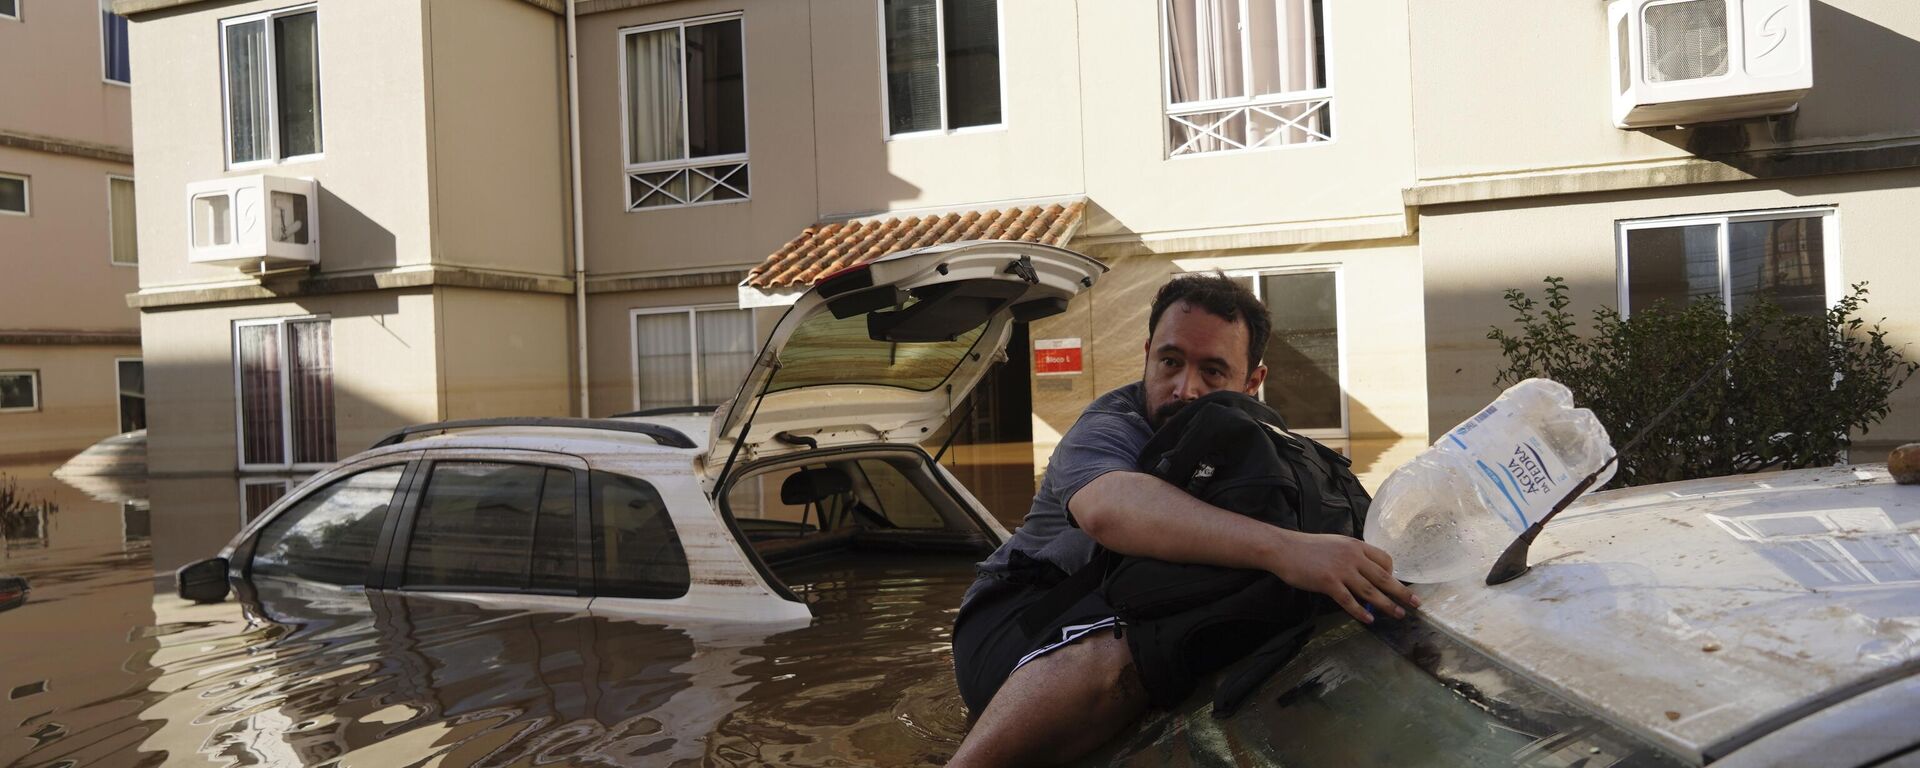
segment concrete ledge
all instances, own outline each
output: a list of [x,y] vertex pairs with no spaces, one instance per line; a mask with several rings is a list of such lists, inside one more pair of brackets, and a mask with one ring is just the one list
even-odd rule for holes
[[[129,17],[138,14],[170,9],[211,1],[213,0],[112,0],[112,9],[115,14]],[[563,0],[519,0],[523,2],[559,14],[564,12]]]
[[0,330],[0,345],[80,345],[137,346],[141,343],[139,331],[99,331],[50,329],[46,330]]
[[268,276],[261,283],[199,287],[187,286],[143,290],[127,296],[128,305],[137,309],[159,308],[230,302],[289,299],[297,297],[438,286],[566,295],[573,292],[573,280],[566,278],[512,274],[467,268],[436,266],[436,267],[344,275],[304,275]]
[[747,270],[731,270],[725,271],[666,275],[599,277],[588,276],[586,293],[590,294],[709,287],[734,287],[747,278]]
[[1879,171],[1920,167],[1920,139],[1908,138],[1898,140],[1742,153],[1713,158],[1687,158],[1626,164],[1456,177],[1423,181],[1403,190],[1403,204],[1413,207],[1548,196]]
[[1142,234],[1082,236],[1069,242],[1068,247],[1102,259],[1144,255],[1159,255],[1197,251],[1231,250],[1401,238],[1412,234],[1412,225],[1406,215],[1398,213],[1385,215],[1336,220],[1329,220]]
[[0,146],[92,159],[131,165],[133,161],[132,151],[128,148],[62,139],[53,137],[14,131],[0,130]]

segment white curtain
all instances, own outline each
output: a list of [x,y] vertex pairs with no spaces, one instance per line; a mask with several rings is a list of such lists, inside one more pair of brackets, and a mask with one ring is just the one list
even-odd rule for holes
[[755,354],[752,312],[744,309],[703,310],[697,313],[697,336],[700,358],[700,383],[699,400],[701,404],[716,404],[733,397],[749,370]]
[[266,58],[265,21],[256,21],[228,26],[226,30],[229,137],[233,162],[245,162],[267,158],[268,149],[268,90],[270,86]]
[[684,158],[684,137],[681,40],[679,28],[668,28],[629,35],[626,39],[627,93],[629,160],[634,163],[645,163]]
[[134,181],[127,179],[109,179],[110,203],[111,261],[120,264],[137,264],[137,226],[135,208]]
[[[1278,95],[1318,89],[1325,86],[1320,47],[1320,0],[1248,0],[1246,17],[1242,18],[1240,0],[1165,0],[1170,100],[1175,105],[1216,100]],[[1325,134],[1325,110],[1314,112],[1311,104],[1264,107],[1279,118],[1255,112],[1229,119],[1227,111],[1187,116],[1188,121],[1211,127],[1212,135],[1187,143],[1202,131],[1173,122],[1174,147],[1186,146],[1188,153],[1234,148],[1228,139],[1251,146],[1319,140],[1315,133]]]
[[659,314],[642,314],[635,317],[635,333],[638,373],[638,398],[635,406],[640,409],[694,404],[691,369],[692,351],[688,315],[685,311]]

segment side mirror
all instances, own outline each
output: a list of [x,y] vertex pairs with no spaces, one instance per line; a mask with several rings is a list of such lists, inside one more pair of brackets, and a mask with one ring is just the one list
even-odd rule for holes
[[225,558],[217,557],[196,562],[182,567],[176,571],[177,595],[183,599],[202,604],[222,602],[227,598],[231,590],[228,580],[229,561]]

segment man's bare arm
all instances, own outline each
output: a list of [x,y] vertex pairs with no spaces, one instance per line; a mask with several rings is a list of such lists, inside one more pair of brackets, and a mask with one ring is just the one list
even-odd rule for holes
[[1088,483],[1072,496],[1068,504],[1075,522],[1096,542],[1119,553],[1168,561],[1268,571],[1296,588],[1328,595],[1358,621],[1371,622],[1362,602],[1397,617],[1405,615],[1401,605],[1418,607],[1418,598],[1391,576],[1392,560],[1384,551],[1350,537],[1289,531],[1204,503],[1156,477],[1138,472],[1109,472]]

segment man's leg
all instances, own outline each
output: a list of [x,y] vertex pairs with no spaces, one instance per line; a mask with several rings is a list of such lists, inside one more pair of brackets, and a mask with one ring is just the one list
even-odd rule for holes
[[1067,762],[1090,752],[1143,715],[1149,700],[1125,640],[1103,631],[1063,646],[1020,667],[1007,678],[962,743],[949,766],[989,766],[1053,764]]

